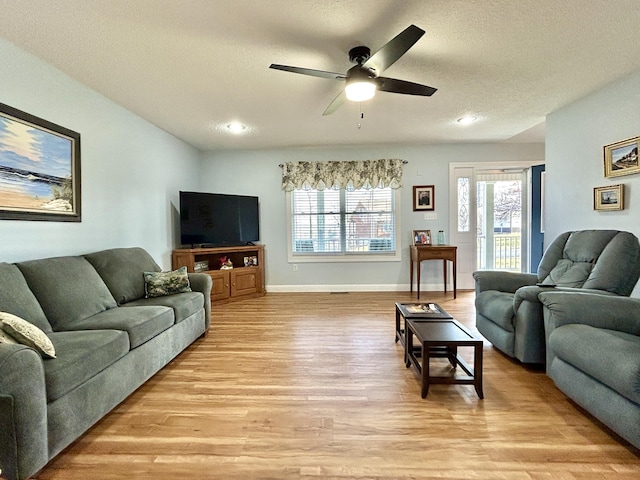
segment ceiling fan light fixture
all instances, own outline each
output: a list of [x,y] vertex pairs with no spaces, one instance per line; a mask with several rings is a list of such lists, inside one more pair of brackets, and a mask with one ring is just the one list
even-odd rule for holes
[[347,83],[345,89],[345,93],[348,100],[360,102],[368,100],[374,97],[376,92],[376,86],[375,82],[368,80],[362,80],[358,79]]

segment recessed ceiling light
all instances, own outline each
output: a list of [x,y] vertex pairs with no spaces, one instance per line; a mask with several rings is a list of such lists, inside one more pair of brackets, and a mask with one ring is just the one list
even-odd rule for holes
[[476,121],[478,117],[471,115],[466,115],[456,120],[459,124],[463,125],[467,125],[472,123]]
[[246,132],[247,130],[247,126],[239,122],[235,121],[230,123],[226,124],[225,128],[231,133],[238,135]]
[[233,121],[222,123],[217,123],[213,122],[209,123],[208,127],[213,131],[219,134],[226,135],[232,135],[237,136],[250,134],[255,132],[254,128],[248,125],[238,121]]

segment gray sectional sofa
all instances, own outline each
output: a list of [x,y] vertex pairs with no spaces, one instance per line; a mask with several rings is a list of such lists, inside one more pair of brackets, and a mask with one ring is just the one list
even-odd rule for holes
[[26,320],[44,332],[55,349],[55,358],[51,358],[19,343],[0,342],[0,467],[3,477],[9,480],[24,479],[34,474],[194,341],[205,334],[210,325],[210,302],[211,278],[205,274],[188,274],[189,288],[183,293],[146,298],[144,272],[160,272],[160,268],[147,252],[139,248],[122,248],[102,251],[85,255],[41,259],[12,264],[0,263],[0,312]]
[[573,292],[551,291],[538,294],[543,306],[546,342],[546,363],[547,373],[560,390],[599,420],[636,447],[640,449],[640,299]]

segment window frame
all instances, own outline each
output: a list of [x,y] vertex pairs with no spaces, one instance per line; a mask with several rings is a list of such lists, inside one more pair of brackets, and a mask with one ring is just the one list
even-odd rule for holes
[[382,251],[374,253],[348,252],[320,252],[309,255],[301,254],[294,254],[292,242],[293,241],[292,226],[292,203],[291,192],[285,192],[287,235],[287,249],[288,263],[340,263],[401,261],[401,257],[402,243],[400,234],[401,230],[401,189],[392,189],[394,199],[395,241],[395,251],[391,252]]

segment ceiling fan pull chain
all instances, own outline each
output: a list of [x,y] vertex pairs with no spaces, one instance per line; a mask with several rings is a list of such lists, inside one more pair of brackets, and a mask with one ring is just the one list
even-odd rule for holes
[[[362,106],[361,102],[358,102],[358,105],[360,113],[360,120],[362,121],[364,118],[364,113],[362,110]],[[357,126],[359,130],[360,128],[361,130],[362,124],[360,121]]]

